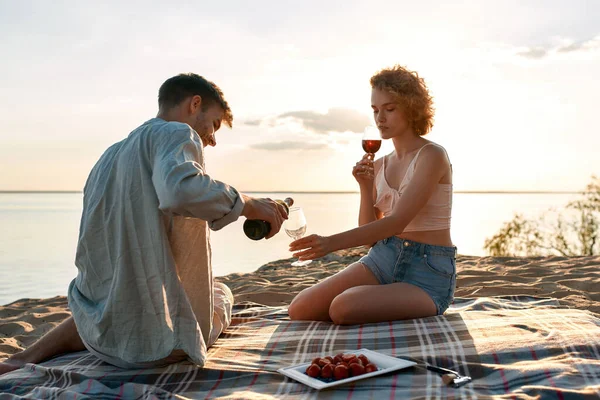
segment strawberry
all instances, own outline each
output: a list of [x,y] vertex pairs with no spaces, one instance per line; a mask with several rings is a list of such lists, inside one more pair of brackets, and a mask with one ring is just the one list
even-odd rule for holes
[[357,358],[355,354],[344,354],[342,357],[343,361],[349,363],[354,359]]
[[349,377],[349,372],[348,367],[347,367],[343,365],[337,365],[334,370],[334,376],[336,380],[344,379]]
[[313,378],[316,378],[320,376],[321,372],[321,368],[316,364],[312,364],[307,368],[306,373],[307,375]]
[[351,375],[353,376],[357,376],[361,375],[365,373],[365,368],[362,364],[356,363],[351,363],[350,366]]
[[362,354],[361,353],[358,357],[358,359],[363,363],[361,364],[365,366],[368,365],[370,362],[366,356]]
[[327,363],[329,364],[326,364],[322,367],[320,376],[323,378],[327,379],[333,377],[334,373],[334,365],[331,363]]
[[327,358],[320,358],[317,364],[321,367],[322,367],[327,364],[329,364],[332,362]]
[[368,373],[373,372],[378,370],[377,366],[375,364],[371,363],[370,363],[365,366],[365,372]]

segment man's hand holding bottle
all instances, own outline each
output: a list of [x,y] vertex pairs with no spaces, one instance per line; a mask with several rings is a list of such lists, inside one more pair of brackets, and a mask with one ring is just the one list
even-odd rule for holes
[[271,226],[264,238],[268,239],[277,234],[280,230],[284,221],[288,218],[288,208],[284,205],[269,198],[255,198],[242,194],[245,204],[241,214],[249,220],[257,220],[266,222]]

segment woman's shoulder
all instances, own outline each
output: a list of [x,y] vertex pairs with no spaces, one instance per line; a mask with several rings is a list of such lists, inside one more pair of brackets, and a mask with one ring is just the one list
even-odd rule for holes
[[422,147],[419,152],[418,158],[414,164],[413,168],[418,168],[418,165],[422,164],[426,164],[430,166],[437,166],[437,168],[444,169],[451,168],[451,163],[447,152],[444,147],[434,142],[430,141]]
[[440,157],[449,158],[447,150],[441,145],[437,143],[432,141],[428,141],[425,145],[421,147],[420,152],[420,156],[435,157]]
[[438,143],[430,140],[426,140],[428,141],[421,147],[423,150],[428,149],[435,149],[446,151],[445,147]]

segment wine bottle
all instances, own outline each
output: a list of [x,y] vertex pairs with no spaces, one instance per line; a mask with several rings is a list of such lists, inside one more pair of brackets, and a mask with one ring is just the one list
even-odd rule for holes
[[[247,237],[253,240],[258,240],[262,239],[267,236],[270,232],[271,226],[269,222],[262,220],[249,220],[249,219],[244,222],[243,229]],[[278,203],[281,204],[285,207],[287,215],[289,213],[289,207],[293,206],[294,200],[289,197],[284,200],[274,200]]]

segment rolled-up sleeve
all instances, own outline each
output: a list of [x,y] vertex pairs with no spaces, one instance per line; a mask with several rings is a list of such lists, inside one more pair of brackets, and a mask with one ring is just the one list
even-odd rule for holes
[[218,230],[238,219],[242,212],[244,205],[243,198],[236,189],[222,182],[213,179],[205,173],[203,165],[203,147],[197,134],[186,125],[180,124],[178,128],[171,133],[164,135],[157,142],[153,164],[152,179],[159,201],[159,209],[165,213],[199,218],[206,221],[212,230]]

